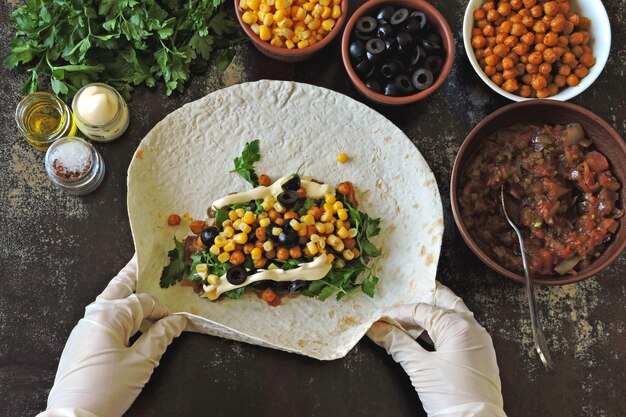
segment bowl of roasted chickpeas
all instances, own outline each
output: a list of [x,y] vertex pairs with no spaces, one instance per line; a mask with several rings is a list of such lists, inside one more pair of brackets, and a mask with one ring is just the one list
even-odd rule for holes
[[611,30],[607,14],[601,0],[470,0],[465,13],[463,28],[464,47],[472,66],[480,77],[491,89],[513,101],[542,98],[566,101],[583,92],[598,78],[608,59],[611,41]]

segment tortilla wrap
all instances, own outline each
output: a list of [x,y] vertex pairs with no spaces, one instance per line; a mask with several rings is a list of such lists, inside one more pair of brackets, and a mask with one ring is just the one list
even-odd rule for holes
[[[361,338],[385,308],[407,303],[432,302],[443,230],[442,204],[435,179],[426,161],[403,132],[378,113],[357,101],[330,90],[306,84],[263,80],[234,86],[214,92],[173,112],[155,126],[140,143],[128,170],[128,212],[138,260],[138,292],[146,292],[163,302],[171,311],[185,313],[190,319],[188,330],[297,353],[323,360],[342,358]],[[191,288],[178,285],[163,290],[159,285],[161,270],[169,263],[167,252],[173,248],[173,235],[180,239],[190,234],[188,225],[192,219],[205,219],[208,206],[215,200],[229,193],[251,189],[250,185],[230,171],[244,144],[256,138],[260,139],[261,161],[255,164],[257,174],[267,174],[274,179],[294,173],[301,166],[300,173],[330,184],[351,180],[355,187],[361,210],[381,219],[381,234],[374,243],[383,250],[374,265],[380,279],[373,299],[358,290],[338,301],[332,297],[323,302],[306,296],[284,297],[280,306],[271,307],[250,290],[239,300],[225,299],[215,302],[199,297]],[[173,212],[183,216],[180,226],[167,226],[167,216]],[[351,160],[339,165],[335,157],[345,151]]]

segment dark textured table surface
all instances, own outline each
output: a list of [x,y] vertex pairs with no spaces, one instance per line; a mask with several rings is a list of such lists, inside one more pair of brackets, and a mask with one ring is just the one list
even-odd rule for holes
[[[194,78],[183,95],[165,96],[163,88],[137,90],[130,105],[132,122],[125,136],[109,144],[97,145],[107,164],[107,177],[97,192],[85,197],[71,197],[53,188],[43,169],[43,154],[31,149],[19,136],[13,118],[25,73],[0,70],[2,96],[0,121],[0,416],[31,416],[44,409],[64,342],[85,308],[134,253],[126,209],[126,169],[140,140],[159,120],[182,105],[228,85],[261,79],[293,80],[327,87],[364,102],[352,87],[341,63],[339,38],[314,60],[297,64],[281,64],[264,57],[249,45],[240,45],[233,63],[223,74],[215,71]],[[508,102],[487,88],[472,70],[462,47],[461,24],[465,1],[433,0],[455,32],[457,59],[444,87],[426,100],[401,108],[374,108],[398,125],[411,139],[428,161],[439,183],[446,221],[438,278],[461,296],[493,337],[500,367],[506,414],[512,417],[547,416],[617,417],[626,415],[626,258],[623,254],[612,266],[595,277],[575,285],[539,289],[538,296],[556,370],[546,373],[534,353],[523,287],[491,272],[465,246],[454,224],[448,199],[451,165],[461,141],[477,122]],[[327,362],[196,334],[185,334],[175,341],[127,416],[411,416],[424,414],[405,373],[383,350],[365,338],[343,359]],[[605,5],[614,31],[609,63],[593,87],[571,101],[595,112],[615,127],[622,135],[626,135],[626,90],[623,83],[626,66],[626,8],[623,0],[606,0]],[[0,2],[0,51],[4,57],[11,34],[8,16],[18,2]]]

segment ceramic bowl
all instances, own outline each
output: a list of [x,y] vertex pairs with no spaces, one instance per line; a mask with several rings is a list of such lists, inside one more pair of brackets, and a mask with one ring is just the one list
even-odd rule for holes
[[[428,96],[437,90],[444,82],[451,70],[454,58],[454,42],[451,30],[446,20],[437,9],[424,0],[369,0],[358,9],[348,21],[342,39],[342,55],[344,66],[353,84],[360,93],[376,103],[388,105],[404,105],[418,101]],[[418,93],[402,97],[388,96],[378,93],[368,88],[356,73],[350,60],[349,52],[350,38],[357,21],[363,16],[372,15],[379,9],[385,5],[389,5],[422,11],[426,16],[429,23],[441,36],[445,53],[444,63],[440,73],[432,86]]]
[[[583,78],[577,86],[562,89],[555,95],[548,99],[563,101],[569,100],[585,91],[600,75],[608,59],[611,43],[611,32],[610,23],[606,11],[601,0],[580,0],[572,2],[571,10],[590,19],[591,23],[589,30],[591,38],[589,45],[592,49],[596,62],[589,70],[588,75]],[[507,98],[516,102],[531,100],[508,92],[498,86],[484,73],[475,56],[471,41],[471,34],[474,23],[473,12],[483,4],[485,0],[469,0],[463,20],[463,39],[465,52],[472,66],[481,79],[494,91]]]
[[262,41],[249,25],[243,22],[242,18],[243,12],[240,7],[241,0],[235,0],[235,9],[237,18],[243,30],[250,39],[255,48],[265,55],[276,60],[284,62],[297,62],[307,60],[319,52],[331,42],[339,34],[344,23],[348,12],[348,0],[341,0],[340,6],[342,11],[341,15],[336,21],[336,23],[332,29],[322,40],[317,42],[313,45],[301,49],[297,48],[289,49],[285,47],[272,46],[269,42]]
[[[590,111],[569,103],[543,99],[510,104],[489,115],[472,130],[461,145],[454,163],[451,180],[451,201],[454,218],[462,237],[471,250],[489,267],[500,274],[519,282],[524,282],[521,274],[507,270],[489,257],[477,244],[463,222],[458,197],[460,193],[460,181],[465,171],[465,166],[486,139],[498,130],[520,123],[547,124],[552,125],[576,122],[582,125],[586,134],[593,142],[595,148],[607,158],[612,172],[622,186],[618,192],[620,196],[620,205],[623,210],[626,199],[626,144],[617,132],[604,120]],[[619,228],[602,254],[587,267],[573,275],[538,276],[533,278],[534,283],[544,285],[559,285],[577,282],[595,275],[615,261],[626,246],[626,215],[619,218]]]

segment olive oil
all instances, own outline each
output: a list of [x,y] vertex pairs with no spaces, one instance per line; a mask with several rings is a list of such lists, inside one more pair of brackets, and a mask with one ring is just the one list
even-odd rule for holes
[[73,114],[67,105],[56,96],[52,94],[43,92],[37,92],[30,94],[22,99],[17,108],[16,113],[16,120],[19,129],[22,135],[26,140],[30,144],[36,149],[44,151],[55,141],[61,137],[73,135],[76,131],[76,125]]

